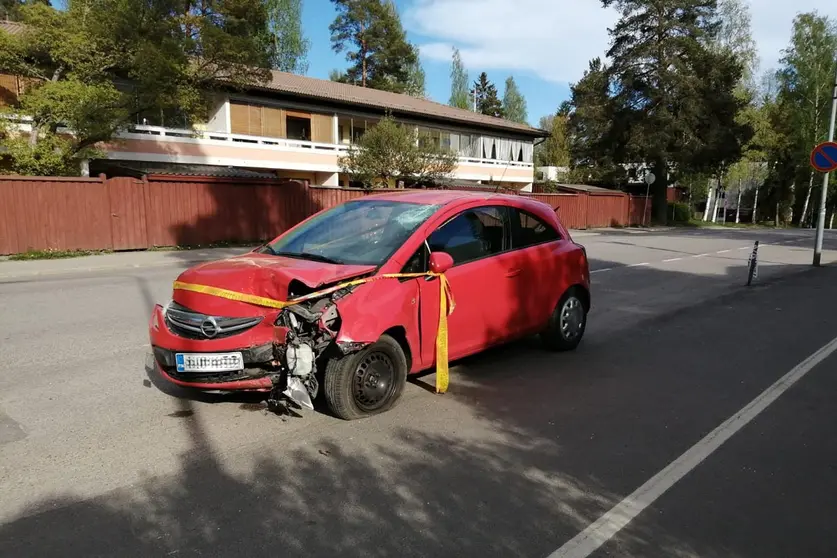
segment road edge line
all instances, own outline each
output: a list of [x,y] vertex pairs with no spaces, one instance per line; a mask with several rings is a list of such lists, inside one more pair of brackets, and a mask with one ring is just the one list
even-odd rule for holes
[[641,486],[581,532],[548,556],[548,558],[586,558],[611,539],[641,513],[727,441],[766,409],[784,393],[823,361],[837,351],[837,336],[780,378],[744,407],[738,411]]

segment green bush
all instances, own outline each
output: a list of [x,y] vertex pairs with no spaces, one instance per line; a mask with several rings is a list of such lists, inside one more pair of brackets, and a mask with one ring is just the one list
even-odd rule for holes
[[670,222],[675,223],[688,223],[691,219],[691,210],[689,204],[685,203],[677,203],[668,203],[668,212],[667,212]]

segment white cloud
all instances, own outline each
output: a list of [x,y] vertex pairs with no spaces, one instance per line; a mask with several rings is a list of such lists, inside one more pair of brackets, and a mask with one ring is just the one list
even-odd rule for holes
[[[405,22],[409,30],[431,39],[420,47],[422,56],[437,60],[450,61],[452,45],[459,47],[465,66],[474,71],[506,70],[512,72],[531,72],[545,80],[560,83],[572,83],[580,78],[591,58],[604,55],[609,45],[608,29],[616,22],[618,15],[614,9],[603,9],[599,0],[414,0],[405,12]],[[793,17],[798,13],[815,10],[826,16],[832,3],[826,0],[750,0],[754,38],[758,43],[762,69],[776,67],[783,48],[788,45]]]

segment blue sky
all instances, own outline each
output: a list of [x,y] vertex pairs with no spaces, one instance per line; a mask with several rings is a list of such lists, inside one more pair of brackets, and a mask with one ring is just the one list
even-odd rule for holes
[[[569,93],[569,84],[579,79],[591,58],[605,55],[609,40],[607,30],[618,18],[614,9],[602,9],[600,0],[395,0],[411,42],[420,47],[422,61],[427,77],[427,93],[435,101],[447,103],[450,92],[450,55],[452,46],[459,47],[472,82],[481,71],[486,71],[501,93],[505,79],[512,74],[527,101],[530,124],[537,125],[539,117],[553,113]],[[788,44],[793,17],[799,12],[818,10],[824,16],[834,12],[831,0],[742,0],[751,7],[753,35],[759,48],[762,70],[776,67],[783,48]],[[331,69],[346,67],[344,56],[332,52],[328,27],[336,16],[330,0],[304,0],[303,19],[304,31],[311,42],[309,76],[326,79]]]
[[[337,54],[332,51],[328,27],[334,19],[335,13],[330,0],[304,0],[303,11],[303,19],[304,31],[311,43],[309,54],[309,69],[307,75],[318,78],[327,79],[330,71],[336,68],[344,68],[346,63],[344,54]],[[509,75],[513,75],[527,102],[530,123],[536,125],[541,116],[554,112],[562,101],[568,97],[569,89],[567,84],[546,82],[531,71],[522,71],[518,69],[485,68],[486,71],[502,95],[504,81]],[[445,61],[440,58],[422,55],[422,64],[426,74],[426,92],[433,100],[447,104],[450,94],[450,53]],[[435,44],[436,37],[421,34],[414,26],[408,26],[404,11],[416,3],[410,0],[396,0],[407,28],[409,40],[418,45]],[[467,68],[472,83],[484,68],[472,66]]]

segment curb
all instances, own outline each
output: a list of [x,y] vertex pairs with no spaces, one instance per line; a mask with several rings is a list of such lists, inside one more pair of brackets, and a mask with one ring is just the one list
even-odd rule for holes
[[0,283],[10,279],[36,278],[40,277],[51,276],[69,275],[85,273],[91,273],[99,271],[112,271],[134,269],[175,267],[182,266],[191,266],[197,264],[215,260],[219,258],[199,258],[197,259],[164,261],[142,264],[124,264],[105,266],[71,268],[60,270],[35,271],[15,273],[0,273]]

